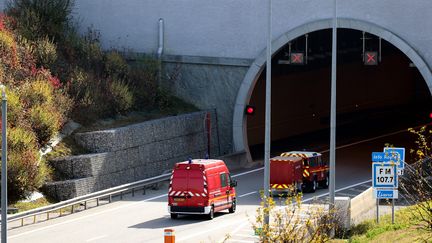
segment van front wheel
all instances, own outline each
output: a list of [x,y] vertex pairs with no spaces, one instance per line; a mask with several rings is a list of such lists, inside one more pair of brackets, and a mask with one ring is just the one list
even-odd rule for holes
[[236,200],[235,198],[232,202],[232,205],[230,209],[229,207],[229,213],[234,213],[236,210]]
[[208,217],[209,220],[212,220],[214,217],[214,206],[212,206],[210,211],[207,217]]

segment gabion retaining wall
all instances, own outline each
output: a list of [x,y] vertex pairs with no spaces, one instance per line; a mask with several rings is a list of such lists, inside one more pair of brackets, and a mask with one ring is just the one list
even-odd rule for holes
[[[136,181],[155,176],[171,170],[176,162],[187,160],[187,158],[203,158],[207,151],[207,135],[204,121],[206,112],[197,112],[188,114],[164,118],[141,123],[115,129],[94,132],[80,133],[74,135],[75,140],[81,145],[94,153],[90,154],[58,158],[48,162],[55,169],[54,176],[56,181],[47,183],[43,189],[46,195],[57,200],[64,200],[127,183]],[[218,134],[214,112],[211,112],[212,123],[211,138],[211,157],[219,156],[219,147]]]

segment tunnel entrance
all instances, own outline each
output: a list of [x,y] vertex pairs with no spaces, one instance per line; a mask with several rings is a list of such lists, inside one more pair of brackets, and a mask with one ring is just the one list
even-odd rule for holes
[[[337,93],[337,141],[348,143],[356,139],[361,139],[365,136],[374,136],[430,122],[429,114],[432,103],[430,91],[423,77],[413,62],[402,52],[390,43],[373,34],[351,29],[338,28]],[[272,122],[271,126],[272,156],[288,150],[318,150],[326,146],[329,141],[331,59],[331,29],[323,29],[298,37],[282,47],[272,58]],[[263,70],[257,79],[248,103],[256,107],[254,115],[246,117],[246,125],[247,141],[252,158],[259,159],[263,157],[265,102],[265,70]],[[290,53],[303,53],[306,63],[298,65],[289,62]],[[377,65],[366,65],[362,50],[376,55]]]

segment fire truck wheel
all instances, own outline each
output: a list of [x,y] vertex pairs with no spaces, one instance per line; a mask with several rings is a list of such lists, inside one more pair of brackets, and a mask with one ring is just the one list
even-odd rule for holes
[[212,205],[210,212],[207,216],[209,220],[212,220],[214,217],[214,206]]
[[178,214],[174,213],[172,213],[170,215],[172,220],[173,219],[177,219],[178,218]]
[[230,207],[229,209],[229,213],[234,213],[236,210],[236,199],[234,199],[232,203],[231,209]]
[[325,178],[325,179],[320,182],[321,186],[320,184],[321,187],[326,189],[327,188],[329,187],[329,175],[327,174]]
[[316,191],[317,187],[316,177],[315,179],[314,177],[313,181],[308,181],[307,184],[307,192],[308,192],[312,193]]
[[312,183],[312,192],[315,192],[317,188],[317,184],[318,184],[316,180],[316,179],[315,177]]

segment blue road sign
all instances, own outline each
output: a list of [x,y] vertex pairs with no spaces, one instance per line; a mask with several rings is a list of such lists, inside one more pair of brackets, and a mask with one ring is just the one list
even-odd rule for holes
[[395,153],[399,154],[400,161],[398,163],[398,169],[402,169],[403,170],[405,166],[405,148],[399,147],[400,148],[386,147],[384,149],[384,153],[386,153],[388,155],[395,154]]
[[376,152],[372,152],[372,162],[388,162],[392,161],[396,163],[399,159],[396,155],[392,153]]
[[372,164],[372,184],[374,188],[398,188],[398,176],[397,167],[395,163],[378,163],[376,162]]
[[378,199],[397,199],[398,197],[398,192],[397,190],[381,189],[376,189],[374,190],[375,198]]

